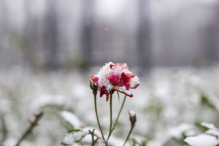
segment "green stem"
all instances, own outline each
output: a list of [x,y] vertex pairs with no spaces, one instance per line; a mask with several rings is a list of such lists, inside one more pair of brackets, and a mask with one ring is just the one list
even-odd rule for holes
[[92,133],[89,129],[89,131],[92,137],[92,146],[94,146],[95,143],[94,138],[94,133],[95,129],[93,129]]
[[40,120],[44,113],[42,110],[39,114],[37,114],[34,122],[32,122],[31,126],[30,126],[20,139],[15,146],[19,146],[22,141],[27,137],[25,136],[28,136],[36,125],[37,125],[39,120]]
[[[2,143],[7,139],[8,131],[6,124],[5,118],[3,116],[1,117],[2,129],[2,133],[3,131],[2,136],[1,143]],[[0,146],[4,146],[2,145],[0,144]]]
[[126,100],[126,95],[123,100],[123,103],[122,104],[119,112],[114,125],[112,129],[112,132],[114,130],[117,123],[122,110]]
[[94,95],[94,99],[95,111],[98,124],[102,137],[105,143],[105,140],[101,127],[99,120],[97,109],[96,99],[96,95]]
[[99,138],[95,138],[97,139],[93,142],[96,143]]
[[109,133],[107,141],[109,140],[112,130],[112,93],[110,93],[110,126]]
[[129,137],[132,132],[133,128],[134,128],[135,124],[131,124],[131,128],[126,139],[126,141],[125,141],[123,146],[125,146],[126,142],[128,141]]
[[123,102],[121,106],[120,110],[118,114],[115,122],[112,129],[111,128],[111,132],[109,136],[108,135],[108,140],[114,130],[116,125],[117,125],[118,120],[120,116],[122,110],[124,106],[126,99],[126,95],[123,100]]

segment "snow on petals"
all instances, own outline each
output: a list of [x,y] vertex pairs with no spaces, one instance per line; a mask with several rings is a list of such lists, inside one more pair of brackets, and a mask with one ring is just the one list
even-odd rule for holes
[[112,88],[113,89],[122,93],[130,97],[133,97],[133,95],[127,90],[121,87],[124,87],[132,89],[133,89],[137,88],[140,84],[139,78],[129,70],[127,65],[125,62],[124,64],[118,63],[115,64],[111,62],[105,64],[96,75],[92,76],[92,75],[89,76],[94,85],[98,86],[100,93],[100,97],[102,97],[105,93],[106,95],[106,100],[108,101],[109,96],[109,92]]

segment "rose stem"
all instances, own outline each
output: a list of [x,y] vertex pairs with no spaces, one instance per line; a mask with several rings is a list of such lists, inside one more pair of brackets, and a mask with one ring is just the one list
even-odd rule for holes
[[109,136],[108,135],[108,140],[110,136],[115,128],[117,123],[119,119],[119,117],[121,113],[126,100],[126,94],[123,100],[122,104],[117,117],[112,129],[111,128],[111,132]]
[[125,141],[123,146],[125,146],[126,142],[128,141],[129,137],[132,132],[133,129],[135,125],[135,123],[131,123],[131,128],[126,139],[126,141]]
[[112,90],[110,93],[110,128],[108,137],[107,142],[109,140],[112,130]]
[[99,120],[97,109],[96,99],[96,95],[94,95],[94,99],[95,111],[98,124],[102,137],[105,143],[105,140],[101,127]]

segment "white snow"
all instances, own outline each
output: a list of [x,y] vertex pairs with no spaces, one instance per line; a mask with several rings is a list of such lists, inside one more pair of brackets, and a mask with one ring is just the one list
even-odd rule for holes
[[101,132],[97,129],[99,128],[89,127],[85,127],[84,126],[83,131],[85,131],[89,132],[90,131],[88,130],[93,131],[93,129],[95,129],[94,133],[101,137]]
[[179,138],[179,140],[182,136],[182,133],[185,132],[190,131],[193,127],[193,126],[189,124],[184,123],[174,128],[171,128],[169,131],[171,137]]
[[110,83],[108,79],[109,74],[110,72],[109,73],[110,69],[110,65],[115,63],[110,62],[108,63],[106,63],[105,66],[103,66],[97,74],[98,75],[94,75],[97,76],[99,78],[98,83],[99,86],[102,87],[104,86],[110,89],[106,89],[109,90],[111,89],[111,87],[107,85],[111,84]]
[[10,137],[6,139],[2,144],[6,146],[12,146],[16,145],[16,144],[18,140],[18,139],[11,137]]
[[62,111],[61,114],[60,114],[63,119],[68,122],[75,127],[73,128],[76,129],[80,129],[83,125],[81,121],[76,117],[78,116],[76,116],[72,113],[68,111]]
[[[136,98],[127,98],[124,108],[119,119],[121,126],[117,125],[114,134],[125,140],[127,133],[130,129],[130,124],[127,118],[128,116],[127,111],[132,109],[137,112],[138,119],[134,131],[129,138],[136,138],[136,134],[143,136],[148,135],[152,139],[146,139],[148,142],[148,146],[160,146],[167,145],[171,138],[169,130],[173,128],[178,131],[171,134],[180,135],[180,128],[178,129],[181,123],[186,123],[191,125],[195,128],[184,131],[185,135],[190,136],[195,136],[199,135],[194,123],[198,121],[207,121],[211,123],[216,123],[219,116],[216,112],[207,107],[201,105],[200,92],[205,93],[213,104],[217,107],[217,100],[212,100],[213,98],[217,99],[219,83],[219,75],[219,67],[205,69],[188,72],[187,68],[183,69],[178,69],[177,72],[169,70],[154,70],[148,77],[141,80],[142,84],[138,89],[133,91]],[[2,88],[0,88],[0,110],[4,116],[9,132],[8,138],[3,144],[9,146],[15,145],[18,139],[10,140],[12,138],[19,138],[26,127],[27,129],[27,119],[31,118],[33,120],[33,114],[38,112],[32,109],[34,103],[39,107],[48,104],[56,103],[64,108],[57,108],[60,112],[64,109],[73,110],[75,115],[81,120],[83,119],[84,125],[95,127],[97,133],[98,125],[95,116],[92,92],[90,91],[88,83],[87,76],[80,74],[80,76],[73,72],[61,74],[53,73],[48,74],[30,75],[25,72],[15,75],[14,72],[0,72],[0,80]],[[57,118],[53,118],[58,115],[54,112],[48,117],[42,118],[41,124],[34,129],[35,138],[31,141],[31,146],[54,145],[60,145],[61,140],[57,140],[63,138],[66,133],[66,129],[62,126]],[[101,125],[104,130],[104,134],[108,134],[109,122],[109,106],[104,99],[99,99],[97,103],[99,116]],[[4,88],[4,82],[7,76],[13,77],[13,89]],[[113,113],[116,115],[120,109],[122,103],[113,102]],[[190,78],[190,74],[200,77],[204,83],[195,83]],[[214,141],[216,139],[217,131],[206,131],[205,135],[212,136]],[[63,99],[60,98],[61,103],[59,104],[57,95],[62,95]],[[117,96],[114,92],[115,98],[112,99],[117,101]],[[51,96],[51,99],[45,96],[47,95]],[[83,141],[90,136],[88,134]],[[80,92],[75,91],[80,89]]]
[[[88,132],[90,131],[88,130],[93,131],[93,129],[95,129],[94,133],[99,136],[102,137],[101,134],[101,132],[97,129],[99,128],[90,127],[87,127],[83,128],[83,131]],[[83,139],[83,142],[87,144],[93,143],[92,142],[92,138],[91,134],[86,135]],[[105,145],[103,141],[104,140],[98,140],[98,144],[101,146],[101,145]]]
[[139,78],[136,76],[133,78],[131,78],[130,87],[132,88],[136,87],[135,86],[140,84]]
[[131,117],[135,116],[136,114],[136,112],[131,110],[129,112]]
[[192,146],[216,146],[219,142],[219,140],[214,136],[209,135],[205,134],[200,134],[202,135],[199,135],[195,137],[187,137],[184,141],[191,145]]
[[79,131],[77,132],[67,133],[63,141],[63,143],[68,144],[68,145],[72,144],[77,141],[78,141],[84,136],[88,134],[88,132],[83,131]]
[[33,102],[31,108],[32,106],[33,110],[36,110],[44,106],[49,105],[55,105],[60,106],[64,104],[64,99],[66,98],[62,95],[55,95],[45,94],[41,96],[35,100]]
[[[123,146],[124,142],[124,139],[116,138],[118,137],[111,136],[109,140],[109,144],[112,146]],[[125,146],[131,146],[129,142],[130,141],[128,141]]]
[[195,137],[187,137],[184,141],[193,146],[217,146],[215,145],[219,144],[219,133],[218,129],[214,126],[214,124],[202,122],[202,123],[200,124],[204,126],[209,128],[211,129],[207,131],[203,134],[199,135]]
[[87,88],[87,86],[80,84],[75,85],[72,89],[72,93],[74,97],[80,99],[81,98],[85,98],[87,96],[87,92],[91,91],[89,90],[91,89]]
[[219,131],[217,130],[215,130],[211,129],[207,131],[204,133],[212,136],[215,136],[218,140],[219,136]]
[[164,145],[160,142],[155,140],[151,141],[150,140],[147,144],[147,146],[160,146]]
[[215,127],[214,124],[210,123],[202,122],[201,125],[210,129],[218,130],[219,129]]
[[[105,64],[95,76],[99,78],[98,83],[98,84],[100,88],[104,86],[108,89],[107,90],[113,89],[112,88],[112,86],[108,79],[109,76],[112,75],[118,76],[121,77],[121,75],[123,72],[126,73],[131,73],[128,69],[127,63],[126,65],[124,62],[123,66],[117,66],[112,69],[111,70],[110,65],[114,65],[114,63],[110,62],[109,62]],[[133,88],[138,84],[140,84],[139,78],[136,75],[135,77],[131,79],[130,86],[132,88]]]

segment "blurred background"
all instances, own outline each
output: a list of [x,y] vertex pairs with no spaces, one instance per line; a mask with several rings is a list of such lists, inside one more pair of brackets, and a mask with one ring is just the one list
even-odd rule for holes
[[219,5],[216,0],[167,0],[163,1],[159,0],[140,0],[136,1],[132,0],[127,1],[125,0],[64,0],[66,1],[58,0],[37,0],[33,1],[25,0],[14,1],[10,0],[0,0],[0,36],[1,40],[0,47],[0,68],[8,68],[17,65],[24,67],[51,69],[58,69],[89,68],[93,66],[101,66],[105,63],[110,61],[115,62],[126,62],[130,67],[148,68],[158,66],[190,66],[193,62],[202,61],[213,62],[219,60],[219,45],[218,41],[219,35],[219,18],[218,20],[219,13],[218,9]]
[[[141,85],[134,92],[134,98],[127,100],[127,105],[122,114],[119,130],[115,131],[115,137],[125,139],[129,126],[127,110],[131,109],[137,111],[139,124],[136,124],[136,130],[133,135],[139,141],[148,143],[148,146],[167,146],[184,144],[182,139],[186,137],[185,130],[193,130],[193,136],[201,133],[194,128],[196,122],[210,122],[219,127],[218,105],[219,69],[219,1],[215,0],[33,0],[0,0],[0,114],[1,118],[0,135],[0,146],[13,146],[28,126],[28,119],[34,119],[32,115],[43,109],[46,113],[42,120],[41,128],[37,127],[35,132],[24,141],[22,146],[60,145],[67,131],[60,122],[63,118],[60,113],[67,111],[77,116],[85,126],[97,126],[93,105],[92,93],[89,88],[89,74],[95,75],[101,66],[110,61],[117,63],[127,63],[131,71],[140,77]],[[109,112],[105,109],[101,109],[100,113],[104,128],[107,134]],[[121,102],[117,102],[115,96],[115,113],[118,112]],[[99,104],[104,108],[108,105],[103,97]],[[181,129],[176,127],[184,124]]]

